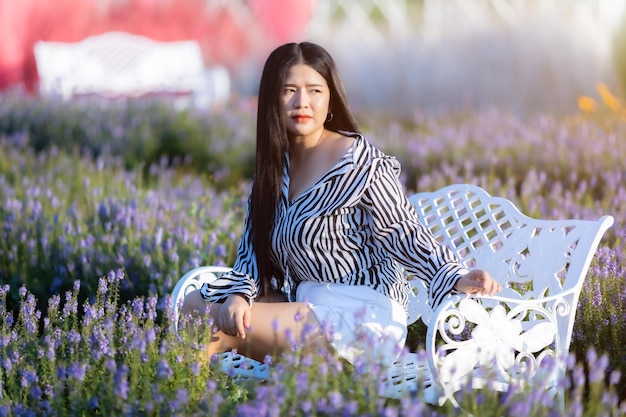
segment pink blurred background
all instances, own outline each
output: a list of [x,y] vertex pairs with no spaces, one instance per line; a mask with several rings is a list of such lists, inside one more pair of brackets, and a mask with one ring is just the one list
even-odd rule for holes
[[[162,41],[196,39],[201,46],[207,64],[220,64],[232,69],[250,52],[268,48],[298,38],[312,16],[315,0],[249,0],[244,2],[236,0],[223,1],[187,0],[0,0],[0,90],[14,86],[23,86],[32,91],[36,85],[38,77],[33,50],[34,45],[38,40],[69,42],[79,41],[89,36],[111,31],[124,31],[145,36]],[[233,4],[240,8],[237,14]]]

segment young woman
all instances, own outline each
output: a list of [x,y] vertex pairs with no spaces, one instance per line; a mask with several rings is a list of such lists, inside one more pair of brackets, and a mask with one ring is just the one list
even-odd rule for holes
[[[400,166],[395,158],[388,156],[372,145],[361,135],[348,105],[346,95],[335,64],[328,52],[316,44],[305,42],[282,45],[270,54],[265,64],[260,83],[256,141],[256,170],[243,234],[232,271],[187,296],[182,309],[183,313],[205,311],[207,302],[216,328],[208,348],[208,355],[233,349],[261,361],[268,355],[290,348],[292,338],[306,337],[305,343],[328,343],[342,357],[352,362],[356,355],[368,354],[387,366],[395,360],[405,342],[407,326],[407,306],[409,286],[402,269],[424,280],[429,285],[429,298],[434,309],[449,292],[494,294],[502,288],[483,270],[466,271],[448,248],[440,245],[420,223],[398,180]],[[372,351],[372,340],[380,341]]]

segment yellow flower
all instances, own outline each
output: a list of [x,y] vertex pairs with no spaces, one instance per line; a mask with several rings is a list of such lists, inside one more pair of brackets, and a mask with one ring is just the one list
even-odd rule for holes
[[611,92],[607,85],[600,82],[597,86],[597,90],[601,97],[603,102],[611,111],[615,112],[619,112],[621,105],[619,99],[614,96]]
[[593,98],[586,96],[580,96],[578,99],[578,107],[581,111],[588,112],[595,112],[597,107],[596,102]]

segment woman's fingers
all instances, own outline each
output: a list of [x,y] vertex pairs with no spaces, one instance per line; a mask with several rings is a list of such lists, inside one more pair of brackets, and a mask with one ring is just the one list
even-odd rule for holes
[[482,295],[488,295],[492,296],[501,291],[501,285],[491,277],[489,273],[483,270],[476,269],[471,271],[460,279],[457,285],[457,290],[470,294],[475,294],[479,293]]
[[475,274],[474,275],[475,280],[480,284],[478,285],[481,295],[488,295],[492,296],[500,291],[501,287],[499,283],[491,277],[489,273],[483,270],[474,270]]
[[219,329],[227,335],[245,339],[246,335],[246,329],[249,328],[251,317],[251,310],[249,304],[241,297],[237,295],[232,295],[226,299],[220,308],[216,322]]

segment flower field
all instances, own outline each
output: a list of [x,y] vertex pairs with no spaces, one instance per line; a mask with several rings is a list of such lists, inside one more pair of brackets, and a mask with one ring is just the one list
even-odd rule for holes
[[[327,352],[291,352],[276,365],[268,382],[236,381],[217,371],[215,364],[198,362],[198,353],[206,340],[171,331],[169,294],[179,277],[193,267],[208,264],[232,264],[241,230],[254,155],[254,103],[238,100],[208,114],[172,111],[164,101],[106,103],[95,100],[63,103],[10,93],[0,96],[0,383],[0,416],[115,415],[361,416],[464,415],[457,409],[424,405],[419,395],[396,401],[378,396],[377,370],[365,363],[350,368]],[[590,416],[626,416],[626,392],[621,374],[626,356],[626,103],[599,85],[597,97],[582,97],[579,112],[559,118],[546,114],[522,117],[498,111],[428,114],[416,111],[411,118],[399,120],[383,114],[356,114],[366,137],[402,162],[406,192],[432,190],[458,181],[478,184],[492,194],[507,197],[532,217],[594,219],[608,213],[617,220],[600,244],[581,295],[566,382],[569,393],[564,410],[542,391],[511,392],[501,396],[468,389],[461,400],[465,409],[477,415]],[[423,328],[413,327],[406,349],[418,350]]]

